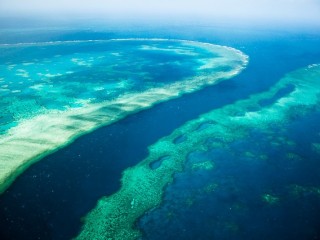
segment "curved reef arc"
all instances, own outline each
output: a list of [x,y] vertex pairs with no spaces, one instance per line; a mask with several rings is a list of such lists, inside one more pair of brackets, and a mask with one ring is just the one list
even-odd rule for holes
[[[302,116],[311,111],[320,111],[320,64],[314,64],[305,68],[297,70],[288,74],[277,83],[268,91],[253,95],[249,98],[207,113],[194,120],[188,122],[176,130],[172,134],[161,139],[149,148],[149,156],[135,166],[124,171],[122,178],[122,186],[120,190],[111,196],[105,197],[98,201],[97,206],[86,216],[82,230],[76,239],[137,239],[142,235],[135,227],[135,223],[141,216],[161,203],[165,186],[173,181],[173,174],[183,170],[184,163],[190,153],[197,151],[209,151],[218,146],[210,140],[213,136],[221,144],[227,144],[246,137],[254,129],[259,129],[266,132],[275,125],[283,126],[293,118]],[[291,92],[287,92],[269,106],[259,106],[260,102],[266,99],[270,99],[289,85],[294,86]],[[160,159],[164,159],[159,167],[154,168],[149,165]],[[183,135],[188,137],[183,142],[175,143],[176,138]],[[215,122],[202,129],[202,125],[209,122]]]
[[[0,48],[7,49],[9,54],[12,47],[16,49],[22,47],[26,52],[31,47],[41,46],[45,48],[54,45],[64,45],[76,47],[78,43],[93,44],[125,43],[132,44],[132,51],[140,51],[141,56],[147,52],[151,54],[156,53],[166,57],[171,56],[189,57],[191,63],[195,63],[197,67],[192,74],[170,82],[156,82],[154,78],[137,86],[133,86],[137,81],[133,83],[125,81],[113,82],[103,88],[100,85],[105,83],[100,81],[87,83],[86,79],[82,82],[67,82],[73,73],[70,69],[78,69],[79,73],[75,78],[83,78],[82,73],[83,68],[95,77],[95,70],[87,70],[95,67],[99,68],[102,74],[106,74],[101,65],[101,56],[95,52],[85,59],[84,55],[79,53],[63,56],[52,54],[52,59],[68,58],[68,65],[55,60],[50,61],[47,55],[40,56],[44,59],[38,59],[34,62],[26,62],[23,54],[17,64],[8,63],[0,66],[9,77],[14,72],[17,79],[27,79],[33,84],[21,90],[11,92],[16,94],[11,100],[7,86],[0,93],[5,96],[4,101],[8,102],[13,101],[11,105],[5,107],[4,113],[9,113],[2,118],[14,118],[8,125],[10,127],[1,134],[0,145],[0,193],[6,190],[15,179],[32,164],[49,154],[69,144],[80,136],[124,118],[130,114],[149,108],[158,103],[169,100],[230,78],[240,73],[248,61],[248,57],[238,50],[222,46],[191,41],[158,39],[114,39],[115,40],[79,41],[0,45]],[[39,104],[38,101],[23,101],[22,96],[33,91],[33,98],[40,97],[43,103]],[[44,66],[56,66],[56,73],[36,73]],[[75,87],[83,90],[81,98],[70,96],[70,91]],[[86,93],[95,90],[96,97],[94,101]],[[117,68],[114,73],[120,73],[121,62],[111,67]],[[62,105],[62,109],[52,106],[51,102],[57,99],[56,103]],[[178,69],[182,60],[171,63]],[[119,57],[124,54],[109,52],[111,56]],[[32,71],[31,66],[36,66],[36,70]],[[138,79],[144,79],[143,76],[138,75]],[[145,59],[141,57],[141,62],[144,63]],[[31,79],[33,73],[36,80]],[[43,81],[50,82],[46,86]],[[64,71],[63,75],[58,71]],[[125,74],[131,74],[127,70]],[[16,125],[11,127],[12,122]],[[98,62],[93,66],[94,61]],[[42,53],[47,54],[47,50]],[[157,66],[162,66],[160,62]],[[57,81],[59,85],[54,85]],[[47,108],[45,104],[50,104]],[[11,114],[15,110],[19,111]],[[198,59],[200,54],[202,58]],[[104,94],[100,93],[105,90]],[[39,85],[37,81],[41,81]]]

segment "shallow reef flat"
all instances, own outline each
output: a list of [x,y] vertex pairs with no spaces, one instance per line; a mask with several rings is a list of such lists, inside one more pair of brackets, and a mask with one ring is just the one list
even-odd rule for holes
[[[149,156],[135,166],[125,170],[122,177],[122,186],[119,191],[112,195],[99,200],[96,206],[84,219],[84,226],[76,239],[138,239],[142,233],[135,227],[136,221],[147,212],[161,205],[165,187],[173,181],[174,174],[183,170],[184,165],[191,154],[211,151],[224,144],[229,144],[235,141],[246,138],[253,130],[258,130],[267,136],[272,128],[280,129],[291,121],[295,119],[320,110],[320,64],[314,64],[307,67],[289,73],[281,79],[272,87],[268,91],[252,95],[247,99],[238,101],[234,103],[207,113],[194,120],[188,122],[175,130],[172,134],[161,139],[149,147]],[[270,202],[276,202],[276,198],[271,195],[264,195],[263,200]]]
[[0,77],[1,81],[0,92],[0,193],[6,190],[15,179],[19,175],[31,165],[45,156],[73,142],[77,137],[103,126],[110,124],[138,111],[149,108],[158,103],[169,100],[230,78],[241,72],[248,62],[248,57],[238,50],[222,46],[190,41],[158,39],[117,39],[102,41],[79,41],[0,45],[3,54],[0,58]]

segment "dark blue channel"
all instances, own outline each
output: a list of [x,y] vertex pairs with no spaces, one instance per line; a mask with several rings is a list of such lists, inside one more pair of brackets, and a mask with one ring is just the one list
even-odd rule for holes
[[[160,104],[150,109],[130,116],[114,124],[104,127],[78,139],[74,143],[45,158],[32,166],[14,182],[10,188],[0,197],[0,239],[4,240],[21,239],[69,239],[76,236],[81,226],[81,219],[89,210],[93,208],[100,197],[116,192],[120,186],[119,181],[123,170],[134,165],[147,156],[147,147],[155,142],[160,138],[167,135],[187,121],[196,118],[201,114],[226,105],[247,97],[251,94],[266,90],[289,71],[320,61],[320,40],[308,36],[282,34],[280,38],[277,33],[258,34],[254,31],[225,31],[218,28],[188,28],[145,31],[113,33],[105,36],[120,37],[128,36],[135,37],[165,37],[206,41],[238,48],[250,56],[250,62],[247,68],[237,77],[219,84],[165,103]],[[91,32],[78,32],[75,36],[90,39]],[[227,200],[233,196],[221,196]],[[200,223],[197,228],[202,228]]]

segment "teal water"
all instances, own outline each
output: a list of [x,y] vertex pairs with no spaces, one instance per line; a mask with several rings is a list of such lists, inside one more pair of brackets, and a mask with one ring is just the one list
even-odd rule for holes
[[[81,107],[89,103],[95,103],[113,99],[125,93],[141,91],[154,87],[164,86],[163,84],[178,81],[195,75],[196,70],[201,64],[198,59],[219,56],[213,56],[208,52],[195,46],[184,46],[179,42],[171,41],[169,47],[166,42],[156,41],[152,42],[144,40],[115,41],[75,41],[67,42],[1,45],[0,67],[1,121],[0,131],[4,132],[21,120],[33,117],[49,110],[65,110],[71,108]],[[196,59],[192,54],[193,50],[199,54]],[[151,70],[157,67],[157,71]],[[166,74],[169,70],[170,75]]]
[[[265,91],[287,73],[296,69],[318,62],[320,54],[318,49],[319,37],[307,35],[281,35],[257,36],[256,32],[236,35],[224,32],[208,33],[207,29],[196,36],[189,37],[239,48],[250,56],[250,63],[245,71],[235,78],[190,95],[167,102],[83,137],[68,147],[59,151],[36,164],[24,173],[1,198],[1,233],[4,239],[18,239],[22,237],[49,239],[69,239],[77,234],[81,225],[79,219],[94,207],[97,200],[104,195],[110,195],[118,190],[122,171],[128,167],[136,164],[148,155],[147,147],[199,115],[249,97],[250,94]],[[281,128],[269,128],[268,137],[264,133],[254,129],[247,137],[206,153],[196,152],[189,156],[182,172],[175,174],[173,183],[166,188],[161,206],[145,214],[136,224],[146,239],[316,239],[319,235],[319,197],[318,193],[319,181],[319,157],[315,143],[319,141],[319,114],[315,109],[306,115],[292,115],[290,123]],[[261,107],[269,106],[294,91],[291,84],[260,103]],[[160,159],[150,166],[157,170],[166,159]],[[216,122],[207,122],[196,129],[205,130]],[[198,164],[208,161],[212,163],[207,170]],[[179,137],[174,140],[175,144],[183,143],[186,139]],[[181,32],[174,37],[187,38]],[[155,37],[162,34],[153,33]],[[217,142],[213,135],[212,141]]]
[[[24,170],[38,160],[75,140],[79,136],[92,131],[102,126],[108,125],[138,111],[149,108],[161,102],[169,100],[228,79],[238,74],[247,64],[247,56],[240,51],[232,48],[205,43],[182,40],[129,38],[131,39],[122,39],[79,41],[61,41],[41,43],[32,43],[2,44],[7,61],[2,67],[5,76],[1,78],[5,84],[1,86],[2,93],[3,132],[0,148],[0,192],[4,191]],[[28,56],[28,51],[34,52],[40,56],[40,60],[31,56],[30,61],[21,63],[18,56],[15,65],[9,61],[17,55]],[[67,55],[53,54],[61,52],[55,50],[57,46],[62,49],[67,48]],[[80,51],[70,54],[75,48]],[[53,59],[46,58],[45,55],[53,56]],[[9,79],[21,80],[15,83]],[[83,44],[88,47],[83,49]]]

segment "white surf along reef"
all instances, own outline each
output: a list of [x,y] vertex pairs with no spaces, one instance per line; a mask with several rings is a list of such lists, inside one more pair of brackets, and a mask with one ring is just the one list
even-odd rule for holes
[[79,136],[119,120],[133,113],[149,108],[158,103],[169,100],[230,78],[240,73],[245,67],[248,61],[248,56],[233,48],[204,43],[180,40],[154,39],[115,39],[113,40],[55,42],[22,44],[0,44],[1,57],[0,55],[0,193],[6,190],[15,179],[32,164],[49,154],[69,144]]

